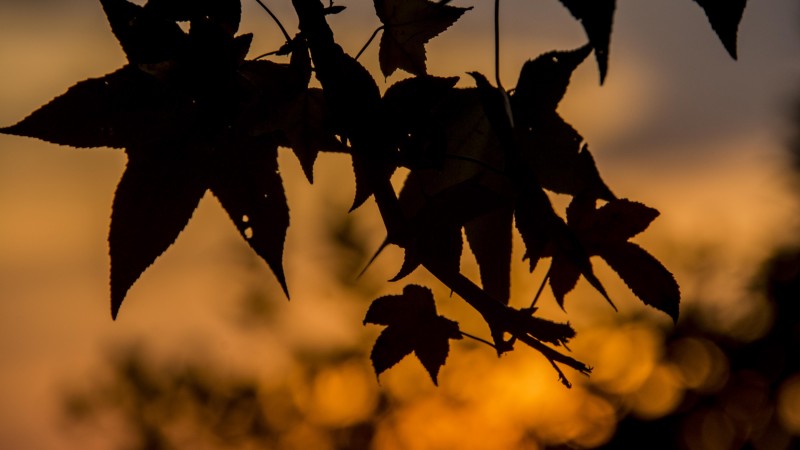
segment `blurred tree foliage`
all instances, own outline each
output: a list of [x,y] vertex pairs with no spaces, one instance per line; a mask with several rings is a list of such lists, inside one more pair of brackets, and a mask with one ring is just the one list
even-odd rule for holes
[[[408,386],[409,380],[385,379],[382,387],[376,386],[366,356],[370,345],[366,341],[334,352],[297,351],[293,369],[284,378],[260,381],[247,373],[222,373],[218,362],[200,359],[180,365],[171,360],[159,360],[138,347],[113,352],[105,377],[94,375],[89,388],[75,389],[64,397],[65,416],[73,426],[95,428],[99,422],[116,424],[118,448],[129,450],[189,449],[567,448],[733,450],[733,449],[796,449],[800,445],[800,247],[780,249],[765,264],[753,284],[752,298],[764,297],[772,321],[767,331],[749,341],[720,333],[702,314],[688,310],[675,329],[666,329],[644,318],[623,319],[597,330],[586,330],[587,345],[602,353],[602,344],[620,337],[639,344],[648,336],[656,343],[648,364],[636,363],[643,356],[633,351],[618,356],[627,369],[610,377],[599,372],[557,400],[550,401],[547,413],[563,422],[560,430],[552,422],[535,422],[524,416],[536,413],[532,403],[526,403],[523,384],[505,387],[511,393],[504,397],[502,388],[493,393],[506,405],[503,412],[491,408],[491,400],[464,397],[457,385],[532,378],[528,369],[507,375],[489,370],[485,360],[455,361],[454,373],[466,371],[469,366],[473,378],[451,377],[443,387],[432,391]],[[351,221],[332,222],[330,235],[335,250],[344,259],[366,255]],[[484,355],[475,346],[463,345],[460,354]],[[552,401],[571,404],[563,417]],[[440,421],[454,421],[455,432],[442,426]],[[241,299],[246,309],[251,312],[254,299]],[[352,283],[352,276],[342,273],[341,283]],[[269,326],[271,313],[262,314],[263,325]],[[492,421],[492,413],[504,424],[499,427]]]

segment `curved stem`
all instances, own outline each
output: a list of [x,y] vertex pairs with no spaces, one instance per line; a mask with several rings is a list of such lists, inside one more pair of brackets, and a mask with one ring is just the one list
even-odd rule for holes
[[287,42],[290,42],[292,39],[280,21],[274,13],[260,0],[255,0],[270,16],[277,25],[281,31],[285,38]]
[[496,349],[496,346],[492,343],[486,340],[481,338],[462,331],[460,333],[465,337],[469,338],[487,345],[491,347]]
[[534,298],[533,299],[529,309],[534,309],[536,304],[538,301],[550,277],[553,266],[552,261],[550,265]]
[[380,31],[384,29],[384,26],[382,25],[375,30],[367,41],[364,45],[359,51],[354,58],[354,59],[358,60],[358,59],[368,47]]
[[502,84],[500,78],[500,25],[499,20],[500,0],[495,0],[494,7],[494,57],[495,73],[496,83],[498,87],[502,89]]
[[268,56],[272,56],[277,54],[279,52],[277,51],[271,51],[273,52],[268,52],[257,56],[252,59],[255,60],[259,60]]

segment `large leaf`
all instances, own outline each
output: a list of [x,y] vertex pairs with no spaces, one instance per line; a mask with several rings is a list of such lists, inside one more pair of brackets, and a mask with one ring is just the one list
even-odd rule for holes
[[379,60],[382,73],[387,77],[399,69],[418,75],[427,74],[425,44],[431,39],[443,32],[459,19],[463,13],[471,8],[463,8],[446,5],[447,2],[433,2],[429,0],[374,0],[375,10],[384,27],[380,45]]
[[[111,292],[112,314],[115,318],[128,290],[139,277],[176,239],[207,189],[212,189],[249,245],[266,261],[286,291],[282,265],[283,244],[290,219],[277,164],[277,146],[296,124],[284,118],[276,124],[263,124],[277,115],[261,112],[286,104],[272,101],[278,91],[283,98],[293,99],[303,95],[307,90],[299,67],[269,63],[242,63],[252,36],[231,36],[238,23],[238,1],[232,0],[215,4],[165,0],[141,7],[123,0],[102,0],[113,31],[128,56],[130,64],[104,77],[82,81],[17,124],[0,131],[80,147],[125,147],[129,162],[115,194],[109,240],[111,260]],[[187,37],[175,21],[189,19],[191,31]]]
[[379,336],[371,353],[371,358],[376,374],[379,375],[413,352],[428,372],[434,384],[438,384],[438,374],[441,367],[445,362],[449,352],[449,339],[462,339],[462,336],[457,323],[437,314],[433,294],[429,289],[415,285],[407,285],[401,294],[381,297],[373,301],[368,310],[364,320],[365,324],[369,323],[386,326]]

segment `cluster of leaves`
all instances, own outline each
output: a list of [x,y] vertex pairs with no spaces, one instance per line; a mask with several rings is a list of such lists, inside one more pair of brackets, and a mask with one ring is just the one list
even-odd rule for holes
[[[115,73],[81,82],[16,125],[0,129],[4,133],[35,137],[66,146],[125,148],[129,161],[114,198],[110,235],[112,314],[115,318],[129,288],[181,232],[207,189],[217,197],[248,244],[265,260],[288,295],[281,259],[290,216],[276,159],[278,146],[292,148],[310,181],[319,151],[347,152],[352,158],[357,187],[353,209],[373,195],[387,229],[387,242],[405,249],[405,260],[396,281],[422,265],[481,314],[488,324],[498,353],[509,351],[518,340],[544,354],[568,386],[558,363],[588,374],[590,367],[552,348],[564,344],[576,334],[570,325],[535,317],[536,308],[509,307],[512,228],[521,234],[531,271],[542,258],[552,258],[548,279],[560,306],[582,275],[611,304],[610,298],[594,273],[590,256],[602,256],[643,302],[677,319],[680,291],[672,276],[654,257],[628,240],[646,229],[658,212],[641,204],[616,197],[601,178],[584,139],[556,111],[576,67],[594,51],[602,81],[606,77],[614,0],[560,0],[586,31],[589,43],[575,50],[550,52],[524,63],[514,90],[492,86],[483,74],[470,72],[476,87],[456,88],[457,79],[427,75],[425,44],[457,21],[469,8],[451,6],[449,0],[373,0],[381,24],[380,68],[387,77],[399,69],[414,75],[389,87],[382,96],[372,74],[337,44],[325,17],[345,8],[312,0],[291,0],[299,20],[299,33],[274,53],[292,56],[288,63],[246,59],[252,35],[237,35],[241,12],[239,0],[150,0],[142,7],[125,0],[100,0],[113,31],[129,62]],[[412,284],[399,295],[376,299],[364,321],[387,326],[375,345],[371,359],[378,375],[413,351],[435,380],[449,352],[449,340],[464,336],[456,323],[438,315],[431,291]],[[746,1],[697,0],[728,51],[735,57],[736,30]],[[479,264],[481,287],[461,274],[462,229]],[[554,211],[546,191],[568,195],[573,198],[564,219]],[[400,166],[411,171],[400,193],[395,193],[389,178]],[[313,73],[323,88],[308,87]],[[178,22],[189,22],[187,33]]]

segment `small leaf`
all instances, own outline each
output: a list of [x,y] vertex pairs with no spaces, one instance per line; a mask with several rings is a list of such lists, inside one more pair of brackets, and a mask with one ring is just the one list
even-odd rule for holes
[[454,7],[441,3],[435,3],[428,0],[374,0],[374,4],[377,15],[384,25],[384,31],[381,39],[379,57],[381,71],[386,78],[396,70],[401,69],[416,75],[422,75],[427,73],[425,43],[447,29],[460,18],[463,13],[471,8]]
[[746,6],[747,0],[695,0],[703,9],[713,29],[732,58],[737,60],[737,40],[738,28]]
[[437,314],[433,294],[429,289],[415,285],[407,285],[402,294],[385,296],[374,300],[368,310],[364,320],[365,324],[370,323],[387,326],[379,336],[371,352],[371,360],[377,376],[391,367],[413,351],[429,374],[434,384],[438,383],[438,374],[441,367],[445,362],[449,352],[449,339],[462,339],[458,324]]
[[595,52],[596,59],[598,63],[601,85],[607,75],[609,46],[616,0],[560,0],[562,4],[566,7],[575,18],[581,22],[589,40]]

